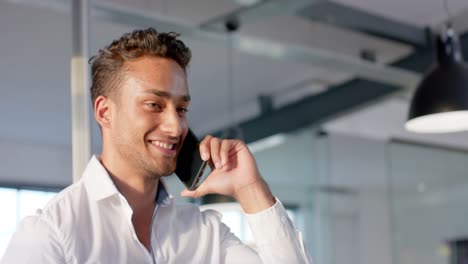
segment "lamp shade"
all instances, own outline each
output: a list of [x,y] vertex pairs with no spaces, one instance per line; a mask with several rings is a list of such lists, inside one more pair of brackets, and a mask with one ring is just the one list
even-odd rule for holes
[[438,63],[433,70],[429,72],[419,85],[411,101],[408,120],[405,126],[408,131],[420,133],[444,133],[468,130],[468,66],[462,61],[462,57],[458,38],[450,27],[446,32],[444,36],[440,36],[437,40],[437,51]]

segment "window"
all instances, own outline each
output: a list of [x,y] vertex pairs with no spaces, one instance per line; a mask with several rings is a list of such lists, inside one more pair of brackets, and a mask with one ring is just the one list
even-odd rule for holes
[[45,206],[48,201],[56,194],[56,192],[9,188],[0,188],[0,199],[2,201],[2,217],[0,223],[0,259],[3,255],[14,232],[18,223],[26,216],[35,214],[36,210]]

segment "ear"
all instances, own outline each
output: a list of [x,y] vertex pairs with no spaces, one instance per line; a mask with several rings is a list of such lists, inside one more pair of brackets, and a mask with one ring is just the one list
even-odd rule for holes
[[96,121],[99,123],[102,128],[106,127],[110,127],[111,123],[111,101],[108,97],[102,96],[98,96],[95,101],[94,104],[94,113]]

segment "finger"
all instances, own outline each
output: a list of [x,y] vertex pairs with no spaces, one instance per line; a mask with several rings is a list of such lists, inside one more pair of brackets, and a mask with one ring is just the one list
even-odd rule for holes
[[187,197],[198,198],[205,195],[209,193],[209,189],[208,189],[207,185],[202,183],[197,189],[191,191],[187,189],[185,189],[179,194],[182,196]]
[[210,142],[213,137],[211,135],[207,135],[200,143],[200,152],[201,158],[205,161],[209,160],[210,158]]
[[216,168],[219,169],[222,167],[221,157],[220,156],[221,140],[218,138],[212,138],[210,141],[210,152],[211,158]]
[[221,161],[223,168],[227,164],[229,156],[229,152],[231,148],[232,144],[232,141],[228,140],[223,140],[221,144],[220,155]]
[[208,164],[211,170],[214,170],[215,168],[215,166],[212,160],[210,160],[209,159]]
[[196,190],[194,191],[190,191],[187,189],[185,189],[179,194],[184,197],[198,198],[198,194]]

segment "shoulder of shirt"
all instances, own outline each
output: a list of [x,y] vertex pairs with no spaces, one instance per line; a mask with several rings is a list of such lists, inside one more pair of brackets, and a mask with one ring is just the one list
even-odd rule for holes
[[62,201],[75,198],[75,196],[79,196],[84,189],[85,188],[84,183],[81,179],[80,181],[69,186],[62,190],[49,201],[44,208],[45,209],[49,208],[61,203]]
[[34,215],[27,216],[20,221],[18,228],[28,233],[34,234],[38,234],[38,232],[49,232],[45,230],[56,230],[53,232],[58,232],[59,228],[59,223],[64,211],[65,210],[71,211],[76,210],[70,206],[73,202],[73,199],[80,197],[78,193],[80,193],[83,187],[80,181],[69,186],[60,192],[49,201],[43,209],[38,209]]
[[71,205],[75,199],[80,199],[82,194],[85,189],[82,180],[69,186],[64,189],[57,194],[45,205],[43,209],[38,209],[35,216],[42,218],[46,218],[50,219],[54,214],[60,214],[62,210],[72,210],[74,209]]

